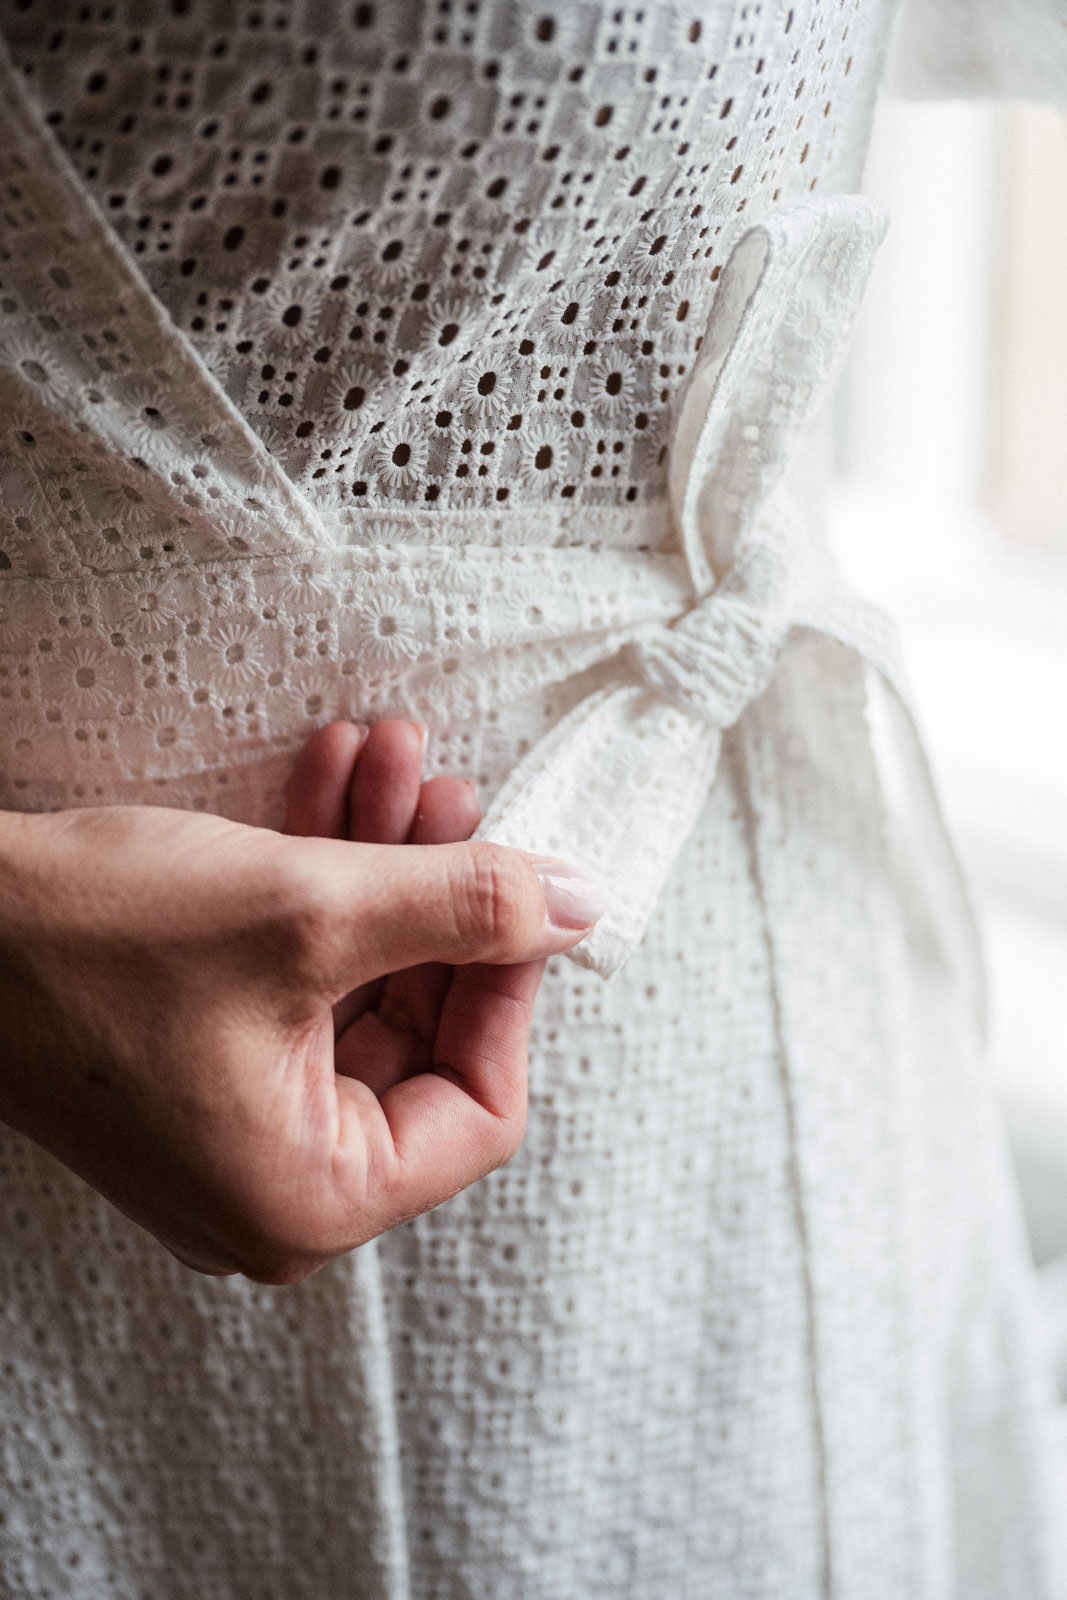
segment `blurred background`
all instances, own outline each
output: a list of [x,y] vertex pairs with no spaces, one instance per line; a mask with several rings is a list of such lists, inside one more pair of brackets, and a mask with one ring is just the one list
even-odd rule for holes
[[1067,1401],[1067,118],[1035,107],[905,103],[886,99],[879,109],[865,187],[892,218],[837,404],[831,535],[855,585],[891,608],[898,620],[942,791],[978,892],[991,966],[994,1070],[1011,1132],[1032,1241]]

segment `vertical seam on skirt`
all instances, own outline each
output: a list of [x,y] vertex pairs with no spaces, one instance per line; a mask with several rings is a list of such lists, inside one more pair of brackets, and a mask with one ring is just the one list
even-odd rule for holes
[[372,1417],[380,1455],[376,1472],[377,1510],[380,1521],[385,1588],[381,1600],[411,1600],[409,1556],[403,1485],[400,1467],[400,1432],[396,1412],[390,1329],[377,1239],[359,1247],[356,1277],[362,1296],[368,1348],[361,1351],[366,1403]]
[[755,802],[754,761],[751,748],[752,734],[748,716],[726,735],[726,753],[735,757],[749,865],[760,912],[761,933],[766,952],[777,1064],[787,1127],[789,1179],[800,1246],[807,1335],[807,1353],[819,1499],[821,1551],[820,1589],[824,1600],[833,1600],[834,1591],[831,1526],[829,1507],[827,1448],[819,1365],[817,1319],[811,1261],[811,1237],[798,1154],[797,1119],[778,976],[777,957],[769,899],[760,866],[759,815]]

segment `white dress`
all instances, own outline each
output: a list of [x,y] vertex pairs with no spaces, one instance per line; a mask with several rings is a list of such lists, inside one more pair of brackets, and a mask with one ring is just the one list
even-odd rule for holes
[[[584,962],[551,962],[534,1027],[528,1138],[505,1170],[291,1290],[195,1277],[37,1148],[0,1129],[0,1594],[96,1600],[1048,1600],[1055,1592],[1044,1431],[1050,1392],[1032,1339],[1025,1245],[983,1069],[968,916],[901,706],[902,680],[885,625],[842,592],[785,491],[847,329],[881,225],[855,191],[892,20],[890,0],[375,0],[1,0],[0,30],[14,66],[0,96],[0,805],[21,809],[146,800],[275,824],[286,765],[312,728],[335,715],[417,714],[429,725],[429,766],[476,779],[493,836],[601,860],[617,898]],[[1053,0],[913,0],[898,41],[897,77],[915,89],[1066,94],[1067,30]]]

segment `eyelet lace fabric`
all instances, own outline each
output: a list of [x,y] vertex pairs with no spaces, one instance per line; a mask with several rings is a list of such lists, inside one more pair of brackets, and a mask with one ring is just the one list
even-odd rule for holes
[[289,475],[321,510],[418,505],[458,510],[540,505],[614,507],[663,499],[669,423],[732,231],[745,212],[839,186],[856,171],[851,126],[866,110],[883,22],[854,0],[802,10],[658,5],[640,8],[427,5],[409,0],[325,13],[311,4],[225,10],[150,4],[120,11],[38,0],[5,8],[5,35],[42,111],[149,284]]
[[[241,556],[302,545],[296,528],[310,517],[340,542],[662,545],[670,539],[665,483],[672,424],[722,267],[741,227],[759,211],[850,184],[860,150],[845,134],[869,106],[885,24],[850,2],[809,13],[650,7],[639,12],[485,6],[461,13],[405,4],[344,12],[325,32],[313,7],[224,14],[148,7],[123,15],[52,4],[9,8],[4,35],[33,97],[137,270],[247,424],[244,482],[220,480],[218,449],[193,416],[175,428],[175,394],[189,383],[164,339],[128,351],[107,294],[91,288],[83,249],[56,229],[23,250],[40,271],[9,318],[8,354],[23,390],[12,401],[2,546],[10,576],[63,581],[8,589],[9,611],[39,610],[0,687],[20,711],[19,759],[4,773],[6,804],[36,807],[105,798],[163,781],[177,803],[272,815],[281,768],[270,752],[291,752],[315,715],[406,710],[434,723],[433,697],[397,691],[397,658],[419,646],[401,631],[359,630],[345,580],[319,572],[321,548],[276,576]],[[83,395],[104,372],[117,381],[125,461],[94,461],[82,448],[99,423],[86,405],[80,441],[41,410],[39,305],[65,331],[80,326]],[[270,505],[255,442],[263,442],[301,498]],[[472,628],[452,618],[452,639],[470,643]],[[47,510],[50,538],[26,538]],[[164,463],[144,482],[145,456]]]
[[[714,342],[727,264],[856,188],[891,19],[889,0],[643,0],[389,0],[0,0],[0,29],[20,85],[0,109],[0,804],[19,809],[135,801],[197,807],[273,825],[291,753],[331,715],[416,714],[429,725],[428,765],[475,778],[487,806],[629,662],[711,726],[718,764],[656,882],[645,936],[617,982],[551,962],[532,1039],[530,1132],[508,1168],[290,1292],[195,1278],[35,1147],[0,1129],[0,1587],[21,1598],[364,1600],[1051,1600],[1042,1369],[1032,1347],[1024,1248],[970,1012],[933,903],[936,852],[889,800],[867,726],[875,698],[854,650],[810,628],[779,672],[760,656],[736,705],[708,710],[707,648],[728,654],[733,545],[758,526],[853,310],[857,250],[830,251],[810,284],[796,273],[772,306],[751,300],[752,360]],[[672,491],[692,393],[732,362],[736,379],[711,461],[679,516]],[[627,794],[649,808],[664,774],[613,726],[585,810],[611,817]],[[665,646],[664,631],[713,585],[697,581],[701,560],[726,572],[724,603]]]

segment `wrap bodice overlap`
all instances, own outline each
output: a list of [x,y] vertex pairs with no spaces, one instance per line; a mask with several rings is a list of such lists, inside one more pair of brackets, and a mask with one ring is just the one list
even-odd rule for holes
[[[523,512],[455,517],[405,508],[389,518],[324,514],[291,482],[157,304],[11,80],[4,110],[9,197],[5,220],[5,317],[0,333],[0,386],[50,471],[39,475],[42,520],[22,569],[3,576],[3,641],[15,685],[28,660],[43,691],[36,719],[17,696],[5,754],[11,804],[54,805],[57,776],[73,764],[94,775],[79,791],[84,798],[132,798],[218,756],[218,728],[227,718],[225,761],[238,766],[295,750],[316,722],[427,702],[454,719],[480,708],[490,681],[495,695],[530,693],[600,665],[607,676],[524,757],[496,793],[481,831],[485,837],[586,860],[610,880],[612,907],[575,958],[607,974],[639,940],[658,890],[712,783],[722,735],[763,692],[797,638],[817,633],[861,655],[907,700],[890,624],[846,589],[827,553],[789,498],[786,480],[847,338],[884,222],[866,202],[845,196],[774,210],[738,230],[678,411],[670,453],[668,514],[622,508],[573,519],[544,507],[531,517],[531,543],[513,543]],[[137,687],[136,706],[98,750],[82,721],[49,702],[131,692],[113,666],[78,638],[57,648],[40,637],[75,609],[117,640],[182,638],[182,649],[218,657],[222,690],[177,707],[166,672]],[[255,663],[245,620],[271,618],[273,601],[295,589],[340,598],[336,636],[314,639],[319,677],[247,728],[237,727],[233,704]],[[146,548],[133,570],[125,544],[105,526],[91,555],[70,537],[70,520],[105,511],[109,502],[144,508]],[[50,233],[81,233],[87,261],[82,281],[48,267]],[[73,340],[91,304],[99,338]],[[22,481],[26,465],[9,458],[0,471]],[[642,525],[651,548],[633,547]]]

